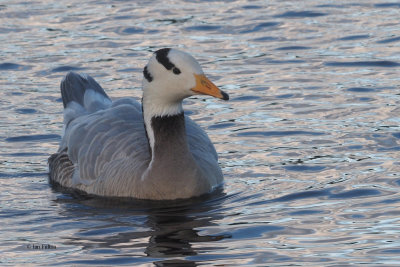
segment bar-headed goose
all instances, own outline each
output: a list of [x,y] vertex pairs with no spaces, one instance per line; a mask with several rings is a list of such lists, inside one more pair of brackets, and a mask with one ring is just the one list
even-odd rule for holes
[[164,48],[154,53],[144,70],[142,105],[132,98],[123,98],[112,102],[98,83],[91,76],[68,73],[61,83],[61,91],[64,108],[64,131],[58,152],[49,157],[50,181],[62,186],[101,196],[128,197],[157,200],[188,198],[208,193],[223,182],[223,177],[214,147],[207,135],[200,127],[184,114],[182,106],[182,99],[198,94],[206,94],[228,101],[228,95],[216,87],[204,74],[199,64],[190,54],[174,49]]

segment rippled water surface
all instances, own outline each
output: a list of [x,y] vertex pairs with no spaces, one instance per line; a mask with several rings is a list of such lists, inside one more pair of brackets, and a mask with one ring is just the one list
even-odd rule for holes
[[[222,266],[293,266],[400,265],[400,89],[400,3],[395,1],[277,1],[61,1],[0,1],[0,246],[0,265],[69,265],[194,266],[199,265]],[[59,91],[60,79],[69,70],[88,73],[97,79],[114,99],[125,96],[141,97],[142,69],[152,52],[162,47],[177,47],[194,55],[214,82],[230,94],[232,100],[225,102],[205,97],[185,99],[186,112],[208,132],[218,151],[226,182],[223,190],[207,197],[182,202],[158,203],[85,197],[50,187],[47,178],[47,157],[56,151],[62,130],[62,104]]]

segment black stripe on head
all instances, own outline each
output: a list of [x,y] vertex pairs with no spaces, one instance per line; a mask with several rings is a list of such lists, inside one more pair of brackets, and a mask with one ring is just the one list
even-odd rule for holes
[[146,65],[143,71],[144,76],[148,82],[150,82],[154,79],[153,78],[149,72],[147,68],[147,67]]
[[171,49],[169,48],[164,48],[155,52],[157,61],[164,66],[167,70],[171,70],[172,69],[174,74],[179,75],[181,72],[182,71],[178,68],[169,60],[168,55]]
[[168,55],[168,54],[171,49],[169,48],[164,48],[155,52],[157,61],[161,64],[168,70],[170,70],[176,66],[169,60]]

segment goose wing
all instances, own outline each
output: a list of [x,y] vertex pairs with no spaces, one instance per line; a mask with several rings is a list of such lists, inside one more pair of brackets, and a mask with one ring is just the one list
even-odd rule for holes
[[148,164],[150,160],[150,154],[139,103],[132,99],[123,99],[114,103],[110,108],[98,111],[94,113],[79,117],[71,122],[66,129],[63,141],[63,145],[59,150],[67,150],[68,156],[75,167],[74,173],[72,179],[72,186],[76,187],[80,185],[89,186],[103,182],[107,179],[115,179],[114,183],[119,183],[124,186],[129,181],[121,181],[134,178],[139,179]]
[[[124,186],[128,187],[132,180],[138,181],[147,167],[151,158],[148,141],[146,137],[141,109],[141,105],[133,99],[122,99],[113,103],[110,108],[80,117],[72,121],[66,129],[60,151],[67,151],[68,157],[75,167],[73,175],[68,186],[80,188],[93,193],[98,193],[99,188],[107,184],[108,190],[114,186],[119,185],[118,192],[121,196]],[[207,134],[194,122],[186,115],[186,131],[190,150],[198,165],[210,180],[215,180],[216,185],[222,180],[222,174],[218,164],[218,157],[215,149]]]
[[64,134],[58,152],[49,158],[50,176],[51,180],[64,186],[76,188],[91,193],[102,193],[95,191],[108,186],[115,186],[114,190],[118,191],[117,185],[124,187],[128,179],[132,181],[132,174],[139,178],[149,160],[149,152],[143,122],[140,104],[133,99],[127,98],[112,102],[100,85],[90,76],[69,72],[61,82],[61,91],[64,108]]

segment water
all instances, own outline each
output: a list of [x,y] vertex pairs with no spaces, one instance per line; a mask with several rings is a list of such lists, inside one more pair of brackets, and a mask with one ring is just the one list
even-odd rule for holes
[[[169,1],[165,3],[149,1],[39,1],[0,1],[0,180],[1,230],[0,235],[1,265],[55,265],[214,266],[297,266],[400,265],[400,161],[400,92],[400,37],[399,24],[400,4],[395,1],[204,1]],[[59,90],[60,79],[69,69],[93,75],[113,98],[128,96],[140,98],[141,72],[151,53],[160,47],[178,47],[194,55],[214,82],[231,95],[231,101],[226,102],[204,97],[185,100],[185,109],[209,134],[218,151],[226,182],[224,189],[210,196],[183,202],[159,203],[91,198],[49,187],[47,179],[47,157],[57,149],[62,127],[62,106]]]

